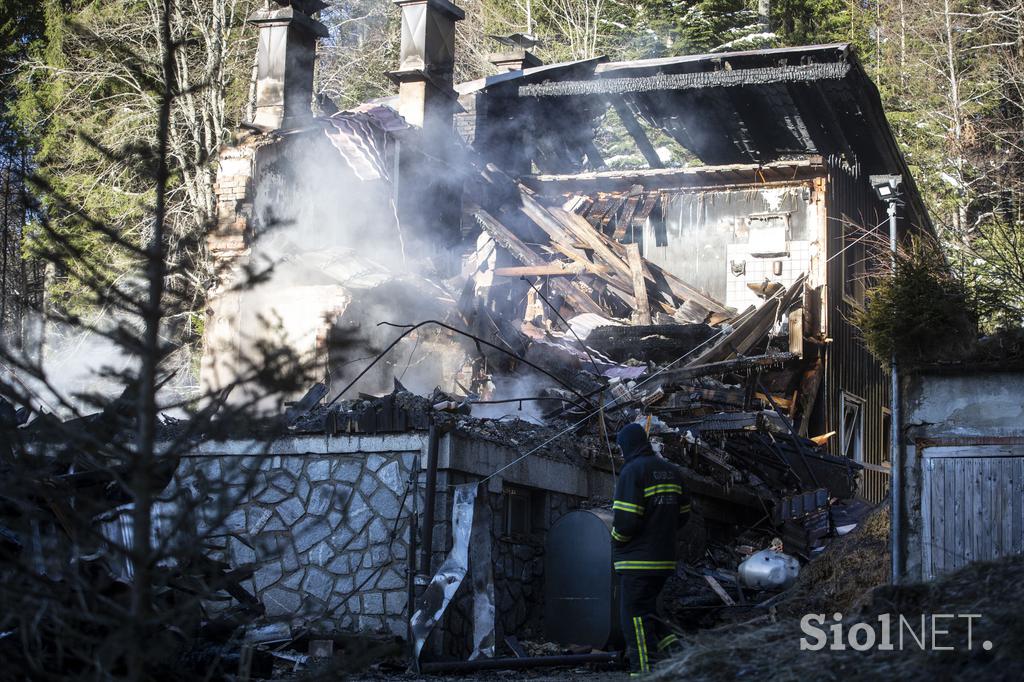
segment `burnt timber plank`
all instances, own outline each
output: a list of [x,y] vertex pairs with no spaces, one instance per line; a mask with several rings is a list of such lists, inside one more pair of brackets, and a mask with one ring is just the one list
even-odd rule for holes
[[[546,261],[490,214],[486,211],[481,209],[474,214],[479,225],[496,243],[510,252],[514,257],[525,265],[534,267],[547,265]],[[604,309],[586,295],[561,278],[556,278],[549,281],[553,290],[563,297],[570,307],[574,308],[578,312],[590,312],[605,315]]]
[[798,359],[796,355],[786,352],[782,352],[709,363],[689,366],[678,369],[666,370],[657,375],[658,386],[672,386],[698,377],[721,375],[758,368],[777,366]]
[[[707,310],[714,312],[727,312],[726,306],[711,298],[649,261],[643,261],[645,278],[655,286],[655,294],[659,294],[663,286],[678,302],[689,301],[695,303]],[[595,245],[595,252],[614,267],[615,262],[624,265],[625,246],[593,229],[587,221],[576,215],[562,212],[568,220],[576,226],[584,242],[589,245]],[[627,267],[626,274],[627,281],[632,281]],[[610,256],[600,255],[610,252]]]
[[642,269],[642,261],[638,244],[632,243],[626,246],[627,261],[631,272],[636,304],[635,308],[636,322],[641,325],[651,325],[651,314],[647,294],[647,288]]
[[670,74],[664,73],[646,76],[622,77],[606,77],[580,81],[564,80],[518,86],[518,97],[558,97],[580,95],[605,95],[672,90],[696,90],[782,83],[802,83],[826,80],[842,80],[850,70],[850,64],[846,62],[836,63],[818,63]]
[[617,220],[613,238],[619,241],[625,238],[628,229],[630,228],[639,203],[642,197],[642,188],[637,187],[638,192],[634,196],[630,196],[627,200],[622,214]]
[[550,263],[552,264],[541,266],[525,266],[499,267],[494,269],[495,276],[510,277],[517,277],[524,276],[528,277],[543,276],[575,276],[585,269],[580,264],[558,263]]
[[603,192],[625,192],[638,183],[646,190],[715,186],[732,183],[759,185],[774,182],[790,183],[822,176],[825,172],[824,163],[822,156],[811,154],[798,159],[771,162],[762,164],[749,163],[700,166],[681,168],[593,171],[588,172],[565,174],[537,174],[520,176],[520,180],[530,188],[545,195],[569,191],[592,194]]
[[774,323],[777,314],[784,312],[796,299],[802,290],[806,275],[801,275],[788,290],[780,290],[766,300],[760,307],[720,341],[693,361],[687,366],[694,366],[726,360],[733,355],[741,355],[747,352],[757,340],[764,336]]

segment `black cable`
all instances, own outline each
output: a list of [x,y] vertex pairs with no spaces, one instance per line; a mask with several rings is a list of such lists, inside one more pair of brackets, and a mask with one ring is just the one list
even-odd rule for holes
[[600,370],[589,350],[573,329],[569,323],[561,314],[558,309],[553,306],[543,294],[538,287],[531,282],[524,275],[519,278],[528,284],[563,323],[576,339],[590,360],[594,368],[596,373],[600,374]]
[[405,325],[389,322],[379,322],[377,326],[389,326],[406,329],[344,388],[333,398],[325,404],[325,408],[333,404],[358,381],[405,337],[421,327],[431,324],[439,326],[457,334],[464,336],[514,358],[544,374],[571,392],[592,408],[591,402],[584,395],[550,372],[512,352],[474,335],[437,320],[428,320],[412,325]]

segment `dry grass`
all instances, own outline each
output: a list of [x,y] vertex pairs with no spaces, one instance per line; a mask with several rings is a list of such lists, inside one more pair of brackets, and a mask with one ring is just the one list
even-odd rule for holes
[[[888,514],[876,513],[856,532],[834,543],[827,552],[806,567],[798,583],[779,606],[777,623],[739,626],[730,629],[704,632],[686,639],[684,653],[658,667],[654,679],[717,680],[751,679],[794,680],[942,680],[957,679],[1024,680],[1024,619],[1020,618],[1020,604],[1024,595],[1024,556],[974,564],[934,583],[894,587],[885,585],[889,563],[884,539],[888,533]],[[898,630],[894,628],[895,652],[842,650],[801,651],[799,619],[804,613],[820,613],[829,618],[835,610],[844,614],[844,633],[853,623],[862,622],[877,626],[878,614],[902,615],[919,628],[921,614],[981,614],[973,623],[972,649],[967,651],[967,621],[963,619],[940,621],[940,628],[948,628],[951,634],[939,636],[938,644],[955,646],[954,651],[922,651],[908,633],[903,640],[903,650],[899,650]],[[980,648],[985,639],[994,643],[991,652]]]
[[890,522],[888,506],[881,506],[868,515],[853,532],[832,542],[823,553],[803,568],[796,583],[778,604],[777,611],[780,617],[799,617],[808,612],[835,611],[850,613],[871,589],[888,583],[890,572],[889,536]]

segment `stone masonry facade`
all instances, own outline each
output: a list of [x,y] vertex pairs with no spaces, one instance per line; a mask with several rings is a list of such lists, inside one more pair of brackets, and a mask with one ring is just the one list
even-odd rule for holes
[[[264,606],[267,618],[322,633],[349,632],[390,634],[404,638],[407,632],[410,531],[420,532],[410,527],[413,508],[423,520],[427,434],[421,431],[396,434],[288,436],[272,441],[270,454],[261,440],[236,440],[205,443],[181,463],[177,484],[193,488],[209,501],[199,507],[198,527],[212,532],[212,558],[236,567],[253,566],[256,572],[242,584]],[[540,457],[503,473],[510,478],[491,477],[481,492],[490,504],[497,642],[509,634],[525,639],[542,635],[544,544],[550,526],[592,494],[610,493],[610,482],[596,479],[582,467]],[[452,486],[478,481],[517,455],[506,447],[476,438],[441,438],[431,569],[437,570],[451,546]],[[472,594],[463,587],[427,647],[435,655],[466,655],[472,626]],[[414,469],[420,471],[417,486],[410,485]],[[210,602],[211,612],[224,607],[225,602]]]
[[[249,493],[234,503],[234,509],[224,516],[218,549],[210,556],[234,566],[256,565],[255,574],[242,584],[265,606],[267,618],[288,621],[293,627],[309,625],[320,631],[354,631],[405,635],[407,618],[407,569],[409,526],[412,493],[407,494],[411,469],[420,452],[380,451],[337,455],[207,456],[192,458],[189,464],[210,480],[237,480],[239,491],[249,487]],[[380,439],[367,439],[370,447],[381,445]],[[224,494],[232,495],[230,484]]]

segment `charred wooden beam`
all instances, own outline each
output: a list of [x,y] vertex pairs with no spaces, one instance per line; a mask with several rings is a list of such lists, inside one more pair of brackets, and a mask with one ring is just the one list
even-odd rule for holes
[[[528,266],[545,266],[547,262],[490,214],[486,211],[480,209],[474,215],[481,228],[500,246],[506,249],[519,261]],[[585,294],[574,287],[568,282],[559,277],[550,281],[552,289],[562,296],[568,305],[578,312],[590,312],[603,315],[605,310]]]
[[635,321],[641,325],[651,325],[651,313],[647,295],[647,288],[643,273],[642,262],[638,244],[631,243],[626,245],[627,260],[632,279],[634,294],[636,300],[635,313]]
[[805,275],[801,275],[785,292],[779,292],[770,298],[743,321],[736,325],[733,330],[720,341],[691,362],[689,366],[696,366],[725,360],[734,355],[743,355],[760,339],[764,337],[775,322],[777,316],[786,312],[802,293]]
[[611,99],[612,105],[630,136],[632,137],[637,147],[651,168],[663,169],[664,165],[650,141],[646,133],[635,116],[628,103],[622,97],[615,97]]
[[570,174],[545,174],[520,176],[520,181],[533,190],[546,195],[565,192],[578,192],[592,194],[600,192],[628,191],[633,185],[639,185],[646,190],[706,187],[736,184],[759,185],[777,182],[794,182],[822,176],[825,171],[822,157],[813,155],[800,159],[774,162],[761,164],[753,163],[657,169],[616,170],[598,171]]
[[528,277],[541,276],[575,276],[586,270],[580,263],[551,263],[551,264],[540,266],[525,266],[499,267],[494,269],[495,276],[510,277],[519,277],[524,276]]
[[798,359],[796,355],[787,352],[785,353],[775,353],[684,367],[679,369],[667,370],[658,375],[659,385],[675,385],[691,379],[706,376],[717,376],[759,368],[771,367],[776,366]]
[[841,80],[850,72],[850,63],[819,63],[671,74],[662,73],[648,76],[598,78],[586,80],[568,80],[522,85],[518,88],[518,97],[559,97],[585,95],[604,95],[671,90],[694,90],[780,83],[802,83],[829,80]]

